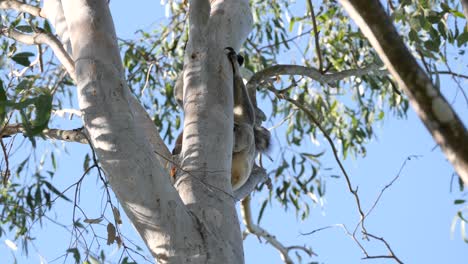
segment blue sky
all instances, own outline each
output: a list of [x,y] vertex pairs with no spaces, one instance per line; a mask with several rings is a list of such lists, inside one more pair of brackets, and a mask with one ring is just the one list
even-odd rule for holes
[[[419,155],[419,158],[408,161],[398,180],[386,191],[366,223],[368,231],[387,240],[397,255],[406,263],[466,263],[468,254],[468,245],[461,240],[459,225],[453,234],[449,229],[459,207],[453,205],[454,199],[460,198],[460,194],[450,192],[450,182],[453,170],[439,149],[432,150],[435,144],[430,135],[411,109],[406,120],[399,120],[387,114],[385,121],[376,128],[377,137],[367,147],[368,154],[365,158],[349,158],[344,162],[355,187],[357,184],[365,212],[371,207],[381,189],[395,177],[406,158],[411,155]],[[287,246],[308,244],[319,256],[305,260],[331,264],[346,263],[395,263],[391,261],[379,260],[362,260],[363,255],[357,245],[338,227],[332,228],[307,236],[300,235],[325,226],[344,224],[352,231],[359,219],[355,203],[345,184],[344,178],[329,178],[327,182],[327,190],[323,207],[316,206],[312,209],[310,217],[305,221],[298,220],[292,210],[285,212],[275,203],[268,207],[262,220],[262,227],[270,231]],[[21,256],[20,250],[13,252],[3,243],[7,237],[0,238],[0,263],[12,263],[14,255],[19,263],[40,263],[40,255],[50,263],[72,263],[71,255],[66,261],[62,258],[55,262],[50,261],[64,253],[70,240],[70,234],[55,225],[45,222],[42,230],[37,229],[37,239],[36,248],[32,248],[28,257]],[[149,29],[163,19],[164,8],[156,1],[140,1],[131,2],[117,1],[110,1],[118,37],[132,38],[136,30],[141,28]],[[88,147],[72,143],[68,154],[63,151],[57,151],[60,156],[59,170],[53,182],[65,187],[82,175],[82,158]],[[260,243],[256,237],[249,236],[244,243],[246,263],[282,263],[279,255],[275,249],[264,242]],[[88,178],[82,188],[82,203],[86,205],[89,216],[98,215],[100,208],[95,208],[96,200],[101,200],[101,190],[96,190],[96,178],[93,176]],[[61,201],[57,206],[55,217],[67,223],[71,222],[71,205]],[[364,242],[370,254],[377,255],[386,254],[385,248],[377,241]],[[320,149],[326,149],[327,153],[321,162],[339,173],[326,142],[321,142]],[[456,108],[464,123],[468,124],[468,109],[458,99]],[[125,234],[135,241],[139,241],[136,231],[127,221],[122,226]],[[443,89],[451,99],[456,88],[449,78],[443,78],[441,84],[448,84]],[[259,192],[253,196],[254,218],[262,199],[268,194]],[[111,257],[118,259],[119,254],[115,246],[108,246],[102,246]],[[468,61],[465,57],[458,72],[466,71]],[[461,81],[465,88],[467,81]]]

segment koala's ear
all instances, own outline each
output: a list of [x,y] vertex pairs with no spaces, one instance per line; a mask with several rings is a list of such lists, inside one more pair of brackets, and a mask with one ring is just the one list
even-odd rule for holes
[[237,55],[237,59],[239,66],[242,66],[244,62],[244,57],[238,54]]

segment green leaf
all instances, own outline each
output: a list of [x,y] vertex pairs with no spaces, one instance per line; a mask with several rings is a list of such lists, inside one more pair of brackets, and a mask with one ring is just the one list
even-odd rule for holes
[[296,19],[297,18],[293,17],[290,22],[288,30],[290,31],[288,32],[292,32],[293,29],[296,21]]
[[56,170],[57,166],[56,165],[56,161],[55,156],[53,151],[51,154],[51,160],[53,168]]
[[457,214],[458,217],[463,221],[467,223],[468,223],[468,220],[464,218],[463,213],[460,211],[458,211]]
[[47,187],[48,189],[61,198],[69,202],[73,202],[61,192],[53,186],[50,182],[44,181],[43,182]]
[[460,47],[465,44],[467,43],[468,39],[468,32],[466,31],[464,32],[457,37],[457,43],[458,47]]
[[463,204],[467,201],[463,199],[458,199],[454,201],[455,206],[456,205]]
[[[25,135],[28,136],[33,143],[33,146],[35,141],[32,137],[39,134],[47,127],[50,117],[52,109],[52,96],[49,94],[43,94],[34,98],[26,99],[18,103],[12,103],[11,106],[19,111],[22,118],[22,122],[25,129]],[[35,106],[35,119],[31,120],[28,116],[25,111],[27,107],[31,104]]]
[[75,260],[75,263],[80,263],[80,258],[81,260],[80,254],[77,248],[70,248],[65,252],[70,253],[72,253]]
[[19,83],[18,84],[15,89],[15,92],[20,92],[24,90],[30,89],[32,84],[31,80],[25,79],[23,80]]
[[34,54],[30,52],[20,52],[22,53],[17,53],[10,58],[15,61],[17,63],[23,66],[29,66],[31,63],[29,59],[29,57],[35,56],[34,55]]
[[138,263],[131,261],[130,263],[128,257],[126,257],[124,258],[123,259],[121,263],[122,264],[136,264]]
[[418,42],[419,38],[417,32],[414,30],[410,30],[409,35],[408,35],[410,40],[414,42]]
[[45,32],[52,33],[52,29],[48,21],[49,20],[44,20],[43,28]]
[[85,156],[83,164],[83,170],[85,171],[90,167],[89,165],[90,161],[90,157],[88,153]]
[[443,11],[448,12],[450,11],[450,7],[445,3],[441,3],[441,7]]
[[455,16],[459,18],[465,19],[463,18],[465,18],[464,14],[460,12],[457,10],[451,10],[450,12]]
[[326,152],[324,151],[318,153],[317,154],[307,153],[301,153],[301,155],[313,161],[317,161],[317,157],[318,158],[321,156]]
[[33,31],[32,27],[28,25],[18,25],[20,26],[16,26],[15,29],[20,31],[23,32],[28,33],[32,33]]
[[52,107],[52,96],[49,94],[43,94],[38,97],[35,103],[36,109],[36,119],[32,122],[35,127],[33,133],[36,134],[40,133],[44,128],[46,128],[51,115]]
[[264,200],[261,206],[257,220],[257,224],[259,224],[263,215],[265,209],[268,202],[268,200]]
[[3,126],[4,120],[6,116],[6,108],[7,98],[6,93],[4,89],[3,81],[0,78],[0,126]]

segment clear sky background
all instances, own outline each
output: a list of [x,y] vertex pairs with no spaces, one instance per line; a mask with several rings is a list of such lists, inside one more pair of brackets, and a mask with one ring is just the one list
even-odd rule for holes
[[[374,211],[367,219],[366,225],[369,232],[388,241],[399,258],[406,263],[468,263],[468,244],[463,242],[458,224],[453,234],[450,228],[459,206],[453,205],[454,199],[463,198],[454,184],[453,192],[449,192],[453,169],[438,148],[434,149],[435,143],[411,108],[407,120],[398,120],[389,114],[376,129],[377,138],[367,145],[367,157],[345,160],[345,166],[352,179],[354,186],[358,185],[361,199],[365,212],[371,207],[383,187],[395,177],[409,155],[420,156],[407,162],[399,178],[384,194]],[[357,245],[338,227],[332,228],[306,236],[300,234],[324,227],[344,223],[351,231],[360,220],[354,199],[347,189],[344,178],[328,178],[324,206],[314,206],[307,221],[300,221],[291,210],[284,212],[275,201],[268,207],[260,224],[287,246],[308,244],[317,253],[317,257],[305,259],[304,263],[316,262],[333,264],[346,263],[395,263],[387,260],[361,260],[364,256]],[[0,263],[13,263],[15,258],[20,263],[73,263],[73,257],[60,258],[67,248],[70,241],[70,234],[62,228],[45,220],[42,230],[36,224],[33,233],[38,238],[27,257],[21,255],[21,250],[13,251],[4,244],[5,239],[13,239],[13,235],[0,237]],[[110,4],[118,36],[126,39],[135,37],[134,32],[139,29],[151,29],[164,19],[164,9],[158,1],[111,1]],[[53,180],[63,190],[82,175],[82,156],[90,149],[86,146],[70,143],[67,154],[61,147],[56,151],[59,169]],[[269,245],[250,235],[244,242],[246,263],[283,263],[277,251]],[[99,216],[100,208],[95,207],[101,199],[102,189],[96,189],[97,181],[94,175],[87,179],[82,187],[82,204],[86,204],[85,208],[90,218]],[[319,146],[304,146],[305,150],[316,153],[324,149],[328,152],[321,161],[325,167],[332,167],[336,174],[341,175],[325,141]],[[53,218],[68,225],[72,220],[72,205],[63,201],[58,203]],[[364,243],[371,255],[387,254],[382,243],[372,240]],[[126,236],[139,245],[143,245],[129,221],[125,221],[121,228]],[[444,78],[441,82],[449,100],[453,98],[456,87],[450,79]],[[468,110],[461,100],[457,100],[456,108],[461,119],[468,125]],[[252,202],[255,220],[260,205],[267,193],[255,193]],[[117,260],[120,254],[115,245],[109,246],[101,245],[111,259]],[[468,58],[466,57],[454,71],[466,73]],[[76,120],[72,124],[57,122],[57,127],[74,128],[81,124]],[[103,236],[105,228],[95,228]],[[45,150],[52,145],[39,144]],[[275,157],[277,150],[273,149],[271,156]],[[73,198],[73,191],[66,194]],[[467,80],[461,83],[466,88]],[[280,135],[283,128],[278,128]]]

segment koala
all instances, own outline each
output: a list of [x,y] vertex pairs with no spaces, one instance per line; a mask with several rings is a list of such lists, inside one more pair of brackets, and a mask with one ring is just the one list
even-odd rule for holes
[[[271,135],[267,129],[256,124],[255,120],[256,112],[256,105],[254,105],[244,84],[239,68],[243,64],[244,58],[236,53],[233,48],[227,47],[227,56],[233,69],[233,97],[234,101],[233,108],[234,119],[233,130],[234,138],[232,154],[231,181],[233,190],[237,190],[246,182],[250,175],[255,162],[255,156],[261,152],[266,152],[269,148]],[[174,93],[178,104],[182,107],[183,101],[183,74],[180,74],[176,82]],[[172,152],[173,155],[177,155],[181,152],[183,140],[183,130],[177,138],[175,146]],[[176,172],[176,167],[171,168],[171,176],[175,178]]]

